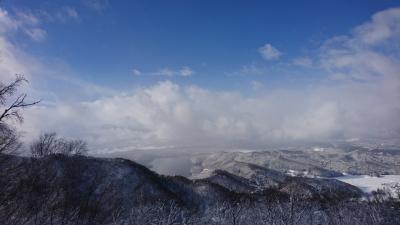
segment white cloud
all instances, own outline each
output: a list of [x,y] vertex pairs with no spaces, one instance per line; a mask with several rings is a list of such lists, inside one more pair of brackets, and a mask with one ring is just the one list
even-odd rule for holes
[[107,0],[83,0],[84,5],[93,10],[98,11],[103,11],[105,9],[109,7],[109,1]]
[[5,34],[4,33],[9,31],[16,30],[18,27],[18,22],[10,17],[7,11],[0,8],[0,30],[1,34]]
[[65,23],[69,21],[79,21],[80,19],[80,17],[78,11],[73,7],[69,6],[65,6],[63,7],[62,7],[58,10],[49,12],[45,11],[39,11],[40,16],[42,16],[46,21],[51,22],[58,22]]
[[258,49],[258,51],[265,60],[275,60],[280,58],[282,54],[279,50],[272,46],[272,45],[268,43]]
[[164,68],[159,70],[158,71],[153,73],[155,75],[168,76],[170,77],[178,74],[178,72],[170,69],[168,68]]
[[361,25],[355,28],[354,31],[356,39],[361,40],[363,44],[371,45],[378,44],[389,39],[396,40],[400,35],[400,28],[399,24],[400,20],[400,8],[394,8],[386,10],[377,13],[372,16],[372,20]]
[[35,12],[35,17],[40,18],[43,22],[58,23],[65,23],[71,21],[80,21],[80,16],[78,12],[75,7],[69,6],[62,6],[55,10],[47,10],[43,9],[37,10]]
[[17,22],[22,26],[34,26],[39,25],[40,21],[38,17],[33,14],[32,12],[28,11],[17,11],[16,14]]
[[[37,60],[37,58],[23,51],[13,40],[14,36],[20,34],[26,34],[32,39],[36,41],[43,40],[45,34],[40,30],[40,20],[36,18],[30,13],[24,13],[18,10],[16,14],[11,14],[0,7],[0,81],[7,83],[14,79],[16,74],[20,74],[24,76],[30,81],[29,85],[22,86],[24,92],[29,93],[29,98],[38,99],[43,99],[42,103],[47,103],[55,100],[59,97],[66,97],[63,93],[68,92],[68,98],[77,95],[81,101],[83,96],[92,97],[99,94],[106,95],[110,94],[110,90],[98,86],[94,84],[85,82],[74,78],[73,73],[68,69],[66,65],[53,62],[45,64]],[[56,90],[51,90],[54,81],[58,84]],[[75,95],[71,95],[71,89],[73,91]],[[59,90],[65,88],[66,91]],[[57,91],[56,95],[53,91]]]
[[[398,45],[398,40],[400,40],[400,8],[395,8],[382,11],[373,15],[372,20],[357,27],[351,35],[336,37],[332,38],[325,42],[321,49],[321,66],[336,75],[340,73],[342,78],[347,77],[348,80],[387,82],[392,85],[399,84],[399,80],[398,72],[400,68],[399,61],[399,55],[400,49]],[[384,34],[375,34],[380,30],[385,30]]]
[[256,80],[252,80],[254,81],[251,81],[251,85],[252,89],[256,91],[260,89],[264,86],[262,82]]
[[26,28],[28,29],[24,29],[24,31],[32,40],[37,41],[42,41],[46,38],[47,32],[45,30],[38,28]]
[[15,15],[11,15],[5,10],[0,8],[0,29],[1,35],[7,35],[9,36],[18,31],[22,31],[34,41],[43,41],[46,37],[46,31],[39,27],[40,23],[39,18],[34,15],[29,11],[16,11]]
[[120,94],[100,99],[72,104],[60,104],[32,108],[26,114],[25,130],[30,134],[37,134],[41,131],[50,129],[55,130],[63,135],[87,139],[95,151],[111,151],[150,147],[175,146],[224,146],[226,142],[235,145],[251,145],[264,146],[273,143],[289,143],[295,141],[324,141],[334,139],[387,135],[399,128],[399,124],[392,122],[397,120],[398,114],[392,101],[382,105],[379,88],[361,85],[334,87],[321,87],[304,91],[271,91],[267,96],[247,97],[235,92],[225,92],[211,91],[194,86],[181,86],[167,81],[126,94]]
[[238,76],[253,76],[266,75],[271,73],[274,69],[273,67],[268,67],[257,65],[256,63],[252,63],[250,64],[242,65],[237,71],[225,72],[225,75],[229,77]]
[[15,74],[25,74],[29,77],[29,63],[23,64],[19,62],[23,61],[25,62],[27,61],[22,58],[24,58],[23,53],[22,53],[4,37],[0,35],[0,78],[4,81],[9,81],[14,78]]
[[313,64],[313,62],[311,58],[307,57],[298,57],[300,58],[296,58],[293,60],[293,64],[299,66],[308,68],[312,66]]
[[246,65],[242,66],[241,71],[241,73],[247,75],[251,75],[255,74],[258,75],[264,73],[262,72],[266,72],[262,69],[264,68],[260,68],[258,67],[254,64],[249,64],[251,65]]
[[11,15],[4,9],[0,8],[0,77],[2,81],[9,81],[14,78],[15,74],[22,74],[29,78],[30,78],[31,74],[38,66],[33,62],[34,60],[22,51],[21,51],[9,40],[13,35],[16,32],[20,31],[28,34],[32,39],[37,40],[42,40],[44,34],[40,31],[36,31],[33,29],[40,29],[35,26],[40,22],[32,14],[19,12],[15,15]]
[[140,76],[142,73],[140,70],[136,69],[132,69],[132,72],[134,76]]
[[64,7],[64,10],[67,16],[73,19],[78,20],[79,18],[78,12],[77,12],[75,8],[69,6],[65,6],[67,7]]
[[143,73],[145,74],[157,76],[165,76],[170,77],[177,76],[188,77],[194,74],[194,71],[189,67],[185,66],[178,70],[175,70],[167,68],[164,68],[159,70],[155,72]]
[[185,77],[190,76],[195,72],[190,68],[185,66],[186,67],[184,67],[179,71],[180,75]]

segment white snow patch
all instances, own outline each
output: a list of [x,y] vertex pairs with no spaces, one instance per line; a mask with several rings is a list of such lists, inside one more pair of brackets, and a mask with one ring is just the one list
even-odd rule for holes
[[363,191],[366,193],[372,193],[370,192],[375,191],[378,189],[382,189],[386,188],[389,189],[395,195],[396,191],[400,191],[400,175],[386,175],[379,177],[374,177],[366,175],[345,175],[345,176],[334,178],[341,181],[358,187]]
[[257,152],[257,150],[251,149],[233,149],[232,152],[244,153],[248,153]]
[[302,171],[292,170],[290,169],[286,171],[286,175],[288,175],[294,177],[303,177],[316,178],[316,176],[312,175],[309,174],[309,171]]
[[286,173],[287,175],[292,176],[296,176],[300,173],[298,171],[292,170],[288,170]]
[[212,173],[214,171],[207,168],[203,168],[203,170],[199,173],[191,177],[193,179],[199,179],[206,178],[210,176]]
[[313,151],[317,152],[321,152],[325,151],[325,149],[321,147],[315,147],[314,146]]

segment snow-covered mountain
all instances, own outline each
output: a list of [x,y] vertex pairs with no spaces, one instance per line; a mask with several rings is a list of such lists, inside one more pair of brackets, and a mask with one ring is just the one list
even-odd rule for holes
[[[0,219],[3,224],[232,224],[228,222],[214,223],[216,217],[228,221],[237,213],[242,220],[246,216],[253,221],[259,220],[258,215],[270,215],[272,220],[280,221],[286,218],[282,213],[290,213],[298,218],[300,224],[306,224],[311,218],[302,214],[310,215],[316,211],[320,211],[319,220],[328,220],[330,210],[335,210],[338,204],[343,205],[343,210],[355,204],[364,209],[363,213],[368,214],[368,203],[357,200],[364,194],[356,187],[334,179],[302,177],[293,177],[284,173],[250,163],[236,162],[222,170],[215,170],[207,177],[196,179],[190,179],[180,176],[159,175],[144,166],[130,160],[118,158],[113,159],[81,156],[69,156],[56,154],[40,158],[34,158],[5,155],[0,155]],[[391,205],[378,207],[389,210],[384,215],[388,217],[394,213]],[[176,221],[170,223],[166,219]],[[188,220],[197,222],[187,223]]]

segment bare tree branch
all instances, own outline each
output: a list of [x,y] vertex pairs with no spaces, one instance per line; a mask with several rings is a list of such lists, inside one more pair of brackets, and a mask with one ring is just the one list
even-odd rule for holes
[[23,76],[19,75],[17,75],[14,81],[6,85],[1,83],[0,84],[0,106],[5,106],[5,108],[0,116],[0,122],[5,122],[3,121],[10,118],[14,118],[21,122],[23,121],[23,117],[21,115],[19,111],[21,109],[38,104],[41,101],[27,102],[25,100],[28,94],[22,94],[17,97],[10,105],[6,106],[7,103],[9,98],[13,96],[21,85],[28,82]]

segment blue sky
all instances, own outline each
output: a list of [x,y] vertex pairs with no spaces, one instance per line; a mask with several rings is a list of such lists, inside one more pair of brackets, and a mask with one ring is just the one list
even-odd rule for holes
[[169,146],[197,146],[205,143],[216,146],[261,147],[273,143],[289,143],[299,141],[356,140],[370,137],[379,138],[400,137],[400,125],[397,120],[400,110],[398,100],[400,96],[400,1],[391,0],[335,1],[219,1],[116,1],[104,0],[40,1],[15,0],[0,2],[0,78],[6,83],[17,73],[25,75],[31,82],[25,90],[33,98],[42,99],[41,105],[26,111],[26,122],[20,125],[27,143],[42,132],[56,131],[65,136],[83,138],[100,151],[112,151]]
[[[304,84],[313,80],[314,72],[303,68],[276,68],[280,64],[289,64],[297,57],[312,55],[321,43],[330,37],[348,32],[352,28],[366,20],[375,12],[398,5],[399,1],[256,1],[250,4],[246,1],[96,1],[42,1],[17,1],[3,1],[4,8],[11,12],[17,10],[26,10],[38,15],[45,12],[53,17],[67,6],[76,12],[77,18],[66,18],[62,21],[51,21],[42,17],[42,28],[47,31],[46,40],[36,43],[31,43],[21,37],[24,50],[50,61],[57,59],[64,62],[82,79],[115,88],[127,88],[137,85],[147,85],[166,78],[161,76],[132,76],[132,70],[136,69],[144,73],[148,73],[163,69],[178,70],[186,66],[194,71],[193,76],[184,78],[180,77],[169,78],[177,82],[197,84],[215,89],[245,89],[253,78],[272,85],[291,85],[289,77],[296,77],[295,83]],[[282,53],[280,60],[265,61],[256,50],[268,42]],[[239,72],[243,66],[256,65],[267,70],[262,75],[255,78],[246,76],[227,76],[227,74]]]

